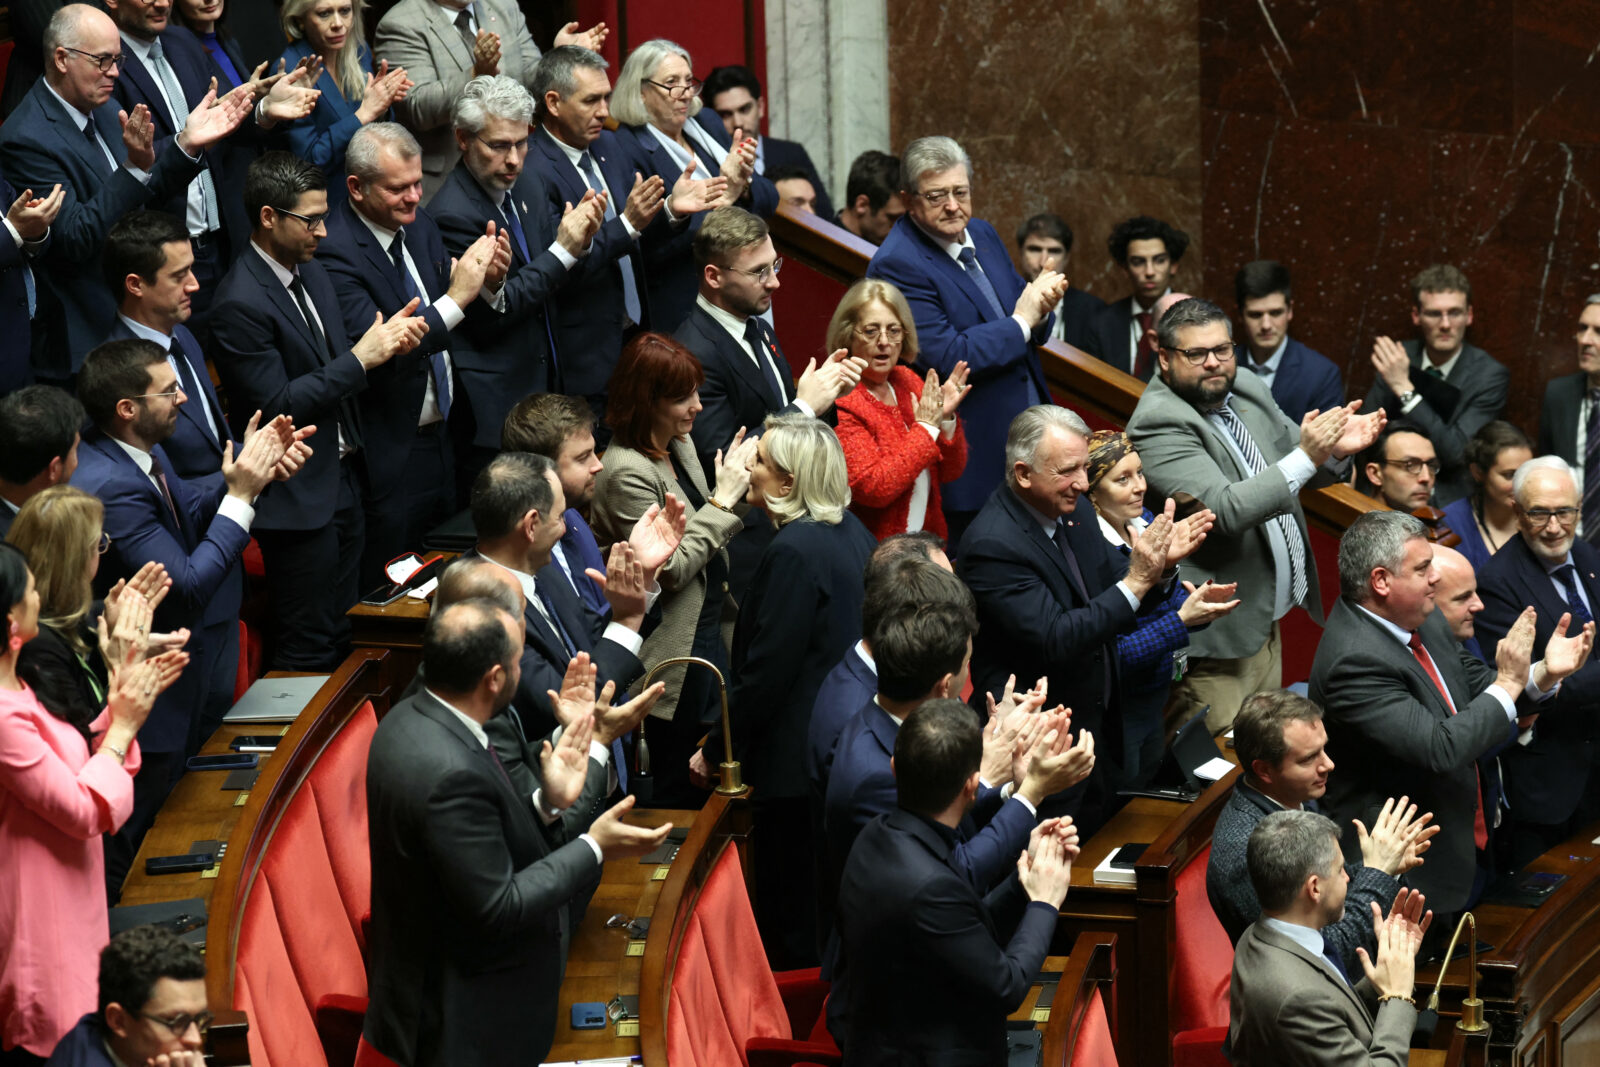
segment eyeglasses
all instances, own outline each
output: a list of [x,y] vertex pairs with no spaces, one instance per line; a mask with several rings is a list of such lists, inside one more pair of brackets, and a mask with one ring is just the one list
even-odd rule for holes
[[136,1013],[139,1017],[158,1023],[176,1036],[182,1036],[192,1025],[203,1035],[207,1033],[214,1019],[214,1015],[209,1009],[192,1015],[182,1013],[167,1017],[158,1016],[142,1012]]
[[473,139],[477,140],[497,156],[503,156],[514,150],[520,155],[525,154],[530,140],[526,137],[516,141],[488,141],[475,134]]
[[275,212],[292,217],[301,221],[310,231],[326,227],[327,222],[331,216],[331,212],[315,216],[309,216],[279,207],[272,207]]
[[112,543],[112,537],[103,530],[97,545],[97,555],[102,556],[106,554]]
[[87,52],[68,46],[61,46],[67,51],[84,57],[94,63],[102,74],[109,74],[113,68],[118,67],[123,61],[124,57],[121,53],[113,54],[95,54]]
[[905,331],[901,325],[890,325],[884,328],[875,324],[866,327],[856,326],[853,331],[857,337],[868,342],[876,342],[881,335],[894,344],[902,341]]
[[1525,510],[1523,514],[1537,527],[1543,528],[1553,516],[1561,526],[1569,526],[1574,524],[1580,512],[1577,507],[1563,507],[1555,509],[1538,508]]
[[170,399],[179,397],[182,393],[181,385],[175,384],[171,390],[158,393],[141,394],[128,398],[131,399]]
[[661,83],[648,79],[642,79],[645,83],[653,86],[675,99],[687,99],[694,96],[703,83],[697,79],[691,78],[686,81],[680,82]]
[[1408,475],[1416,476],[1420,474],[1424,465],[1431,475],[1437,476],[1442,468],[1442,463],[1439,459],[1425,460],[1413,458],[1394,460],[1383,460],[1384,465],[1398,467],[1406,471]]
[[753,270],[731,267],[721,268],[726,270],[747,275],[763,283],[777,276],[784,262],[783,257],[778,257],[773,263],[758,270]]
[[1448,320],[1453,322],[1464,320],[1468,313],[1466,309],[1454,308],[1450,309],[1430,309],[1419,311],[1420,317],[1432,321]]
[[1181,356],[1192,366],[1201,366],[1210,358],[1215,358],[1218,363],[1225,364],[1233,361],[1236,357],[1238,345],[1232,342],[1211,348],[1173,349],[1163,349],[1172,354]]
[[938,207],[952,197],[959,203],[966,203],[970,198],[971,191],[970,186],[960,186],[947,189],[932,190],[925,192],[919,192],[914,194],[922,199],[931,207]]

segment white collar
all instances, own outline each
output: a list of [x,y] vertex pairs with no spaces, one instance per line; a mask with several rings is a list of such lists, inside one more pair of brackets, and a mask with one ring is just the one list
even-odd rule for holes
[[292,285],[293,281],[298,275],[298,270],[291,270],[285,267],[271,256],[260,244],[252,239],[251,246],[269,266],[282,285],[287,289]]
[[80,132],[84,130],[91,120],[91,114],[83,111],[69,102],[45,79],[44,84],[46,88],[66,109],[68,113],[75,121]]
[[698,306],[704,310],[741,344],[745,344],[745,331],[749,318],[742,319],[710,302],[703,294],[698,294],[696,300]]
[[489,746],[489,742],[483,726],[441,697],[431,689],[424,686],[424,692],[442,706],[450,711],[469,731],[472,735],[486,750]]
[[1447,379],[1452,369],[1459,361],[1467,346],[1463,340],[1462,345],[1457,349],[1456,353],[1442,364],[1433,364],[1425,348],[1420,350],[1420,369],[1427,373],[1430,368],[1443,378]]
[[[1127,549],[1129,545],[1110,522],[1097,509],[1096,514],[1101,532],[1107,541],[1114,546],[1123,549]],[[1130,520],[1129,525],[1133,528],[1136,537],[1144,528],[1147,524],[1141,516]]]
[[903,724],[904,720],[887,711],[883,706],[877,695],[874,695],[873,701],[874,705],[884,712],[891,720],[895,725],[897,729]]
[[399,231],[386,229],[373,221],[352,204],[351,209],[356,216],[379,241],[382,248],[387,254],[394,239]]
[[1542,557],[1536,557],[1549,575],[1553,577],[1554,574],[1566,566],[1573,563],[1571,552],[1570,551],[1559,561],[1552,563],[1546,560]]
[[948,255],[959,263],[961,252],[967,248],[972,248],[976,254],[975,244],[968,229],[964,229],[960,240],[954,241],[948,241],[941,235],[931,231],[913,219],[913,224]]
[[533,575],[491,559],[489,562],[493,562],[514,576],[521,586],[527,603],[538,603],[536,579]]
[[1265,370],[1269,373],[1275,374],[1280,364],[1287,345],[1288,335],[1286,334],[1267,359],[1258,364],[1254,361],[1254,357],[1247,355],[1246,366],[1253,370],[1260,368]]
[[[148,65],[150,53],[154,42],[145,42],[119,31],[119,35],[123,43],[136,54],[141,61]],[[163,47],[163,56],[166,51]]]
[[864,640],[858,640],[855,646],[854,650],[873,674],[877,675],[875,661],[867,647]]
[[134,460],[144,474],[153,478],[153,457],[150,453],[111,435],[107,435],[109,440],[113,441]]
[[569,160],[575,168],[579,167],[581,158],[589,149],[580,149],[566,143],[545,127],[541,126],[540,130],[554,145],[558,147]]
[[1060,527],[1057,518],[1047,517],[1036,509],[1013,488],[1008,487],[1017,500],[1041,527],[1046,537],[1053,540],[1057,531]]
[[1378,623],[1398,641],[1402,644],[1409,646],[1411,638],[1411,632],[1406,630],[1389,620],[1382,617],[1361,604],[1353,605]]
[[1136,295],[1130,297],[1133,312],[1135,316],[1142,313],[1151,313],[1157,303],[1171,291],[1170,286],[1148,306],[1141,305]]
[[160,345],[164,350],[169,352],[172,340],[172,335],[164,333],[154,328],[139,322],[119,312],[119,318],[126,327],[138,337]]
[[1264,915],[1259,921],[1267,928],[1279,933],[1305,948],[1314,955],[1320,958],[1325,955],[1325,942],[1323,936],[1319,930]]

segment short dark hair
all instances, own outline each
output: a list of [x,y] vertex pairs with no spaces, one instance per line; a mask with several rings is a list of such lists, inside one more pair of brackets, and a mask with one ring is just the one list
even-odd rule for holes
[[167,353],[158,345],[146,339],[130,338],[103,343],[87,354],[78,377],[78,393],[89,418],[100,430],[107,430],[114,422],[117,403],[121,400],[142,395],[147,392],[153,380],[148,368],[167,361]]
[[1283,294],[1286,302],[1292,299],[1291,281],[1288,269],[1279,262],[1271,260],[1258,260],[1249,263],[1239,269],[1235,277],[1235,289],[1237,306],[1242,310],[1247,300],[1258,299],[1278,293]]
[[[978,627],[969,592],[964,606],[955,595],[930,603],[903,604],[880,620],[871,648],[878,679],[878,693],[891,701],[909,701],[925,696],[941,678],[960,670],[967,654],[968,643]],[[960,581],[937,566],[923,565],[962,588]]]
[[594,413],[585,399],[556,393],[536,393],[525,397],[512,408],[503,423],[501,433],[501,449],[506,451],[535,453],[556,460],[562,446],[572,436],[583,431],[592,431],[595,424]]
[[7,612],[15,605],[21,602],[25,595],[29,570],[25,554],[14,545],[0,540],[0,614]]
[[1070,252],[1073,246],[1074,235],[1069,225],[1058,215],[1051,213],[1039,213],[1030,217],[1021,224],[1017,231],[1016,241],[1019,247],[1025,244],[1028,237],[1037,236],[1058,241],[1062,244],[1065,252]]
[[900,188],[900,161],[897,156],[877,150],[869,150],[860,154],[852,163],[847,177],[846,194],[846,206],[853,206],[861,195],[867,195],[869,208],[875,212],[882,209],[892,197],[898,195]]
[[1229,336],[1232,337],[1232,322],[1228,315],[1216,304],[1199,297],[1188,297],[1173,303],[1156,322],[1158,346],[1170,350],[1176,348],[1178,331],[1184,328],[1210,325],[1219,321],[1227,325]]
[[1404,418],[1399,418],[1386,423],[1373,443],[1360,453],[1356,459],[1356,470],[1361,473],[1357,480],[1358,487],[1369,496],[1377,495],[1378,490],[1365,475],[1366,467],[1369,463],[1383,463],[1387,457],[1387,443],[1396,434],[1412,434],[1432,440],[1430,435],[1417,424]]
[[492,540],[509,535],[530,510],[536,510],[547,520],[554,503],[554,490],[550,481],[555,469],[554,463],[543,455],[527,452],[503,452],[492,460],[477,476],[471,491],[470,510],[475,529],[480,539]]
[[1423,269],[1412,279],[1411,286],[1414,305],[1420,307],[1420,297],[1425,293],[1461,292],[1470,307],[1471,301],[1471,285],[1465,274],[1456,266],[1449,264],[1433,264]]
[[951,698],[929,700],[913,710],[900,727],[895,741],[894,762],[898,805],[908,811],[926,816],[933,816],[946,809],[959,795],[970,777],[979,769],[982,759],[982,735],[976,714],[961,701]]
[[470,598],[450,605],[430,615],[423,634],[422,653],[422,670],[429,686],[451,693],[465,693],[475,689],[489,670],[494,666],[510,667],[515,648],[503,620],[512,617],[501,604],[487,598]]
[[16,485],[26,484],[48,468],[54,459],[67,457],[86,419],[84,408],[77,399],[61,389],[46,385],[30,385],[0,398],[0,480]]
[[764,175],[767,179],[775,184],[780,181],[796,179],[803,179],[809,182],[813,181],[811,173],[803,167],[796,165],[788,165],[767,169]]
[[126,298],[125,281],[128,274],[135,274],[152,284],[165,265],[166,257],[164,246],[169,243],[189,243],[190,236],[184,223],[171,214],[150,210],[136,210],[124,216],[115,223],[107,235],[102,252],[103,276],[115,302],[119,304]]
[[1285,726],[1292,721],[1311,723],[1320,722],[1323,717],[1322,709],[1313,701],[1288,689],[1280,689],[1255,693],[1242,702],[1234,722],[1234,747],[1240,765],[1246,775],[1255,779],[1253,764],[1258,760],[1273,768],[1281,764],[1288,751],[1283,736]]
[[1309,877],[1315,874],[1325,874],[1339,852],[1339,829],[1333,821],[1321,814],[1300,809],[1273,811],[1256,824],[1247,842],[1247,870],[1263,912],[1281,912],[1292,904]]
[[1171,261],[1175,263],[1181,260],[1188,247],[1190,239],[1188,234],[1166,222],[1149,216],[1140,215],[1120,222],[1113,230],[1108,240],[1108,249],[1113,260],[1120,265],[1126,265],[1129,244],[1136,240],[1161,240]]
[[706,377],[701,363],[685,346],[666,334],[646,330],[637,334],[625,344],[608,384],[606,420],[614,432],[613,443],[636,450],[653,459],[666,458],[666,452],[656,449],[651,436],[655,415],[660,405],[684,399],[700,387]]
[[303,193],[327,189],[327,179],[322,169],[288,151],[268,151],[250,163],[246,176],[244,196],[252,230],[260,229],[261,208],[266,207],[292,209]]
[[943,569],[932,562],[933,552],[945,552],[945,544],[936,534],[923,530],[891,535],[878,544],[870,556],[863,573],[863,636],[871,643],[880,619],[890,610],[912,595],[908,578],[918,563]]
[[719,94],[735,88],[746,88],[753,98],[760,98],[763,94],[761,82],[749,68],[741,65],[727,65],[714,68],[707,76],[701,89],[701,97],[708,106],[714,106],[713,102]]
[[143,925],[130,928],[112,937],[100,954],[98,977],[98,1000],[96,1022],[102,1033],[106,1033],[105,1010],[114,1002],[133,1014],[141,1011],[151,998],[155,984],[164,978],[180,981],[202,980],[206,977],[205,960],[199,949],[165,928],[153,925]]

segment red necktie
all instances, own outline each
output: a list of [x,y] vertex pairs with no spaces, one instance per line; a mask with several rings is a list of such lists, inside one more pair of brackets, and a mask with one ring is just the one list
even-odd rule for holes
[[1153,316],[1151,312],[1140,312],[1136,316],[1140,331],[1133,372],[1134,376],[1144,380],[1148,379],[1154,356],[1154,348],[1150,336],[1153,323]]
[[[1407,644],[1443,698],[1452,715],[1456,715],[1456,709],[1430,655],[1424,646],[1419,633],[1413,631]],[[1488,835],[1482,800],[1481,773],[1474,762],[1475,777],[1477,782],[1475,797],[1474,838],[1476,847],[1480,850],[1487,849]]]

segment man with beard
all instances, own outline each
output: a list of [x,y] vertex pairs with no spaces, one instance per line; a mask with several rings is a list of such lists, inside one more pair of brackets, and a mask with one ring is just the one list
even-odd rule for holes
[[1334,481],[1334,471],[1318,471],[1329,460],[1343,460],[1371,444],[1385,423],[1382,410],[1357,416],[1360,402],[1306,415],[1298,427],[1282,414],[1265,382],[1253,374],[1236,376],[1238,347],[1231,339],[1231,322],[1221,307],[1192,297],[1174,304],[1157,322],[1159,375],[1146,388],[1127,428],[1143,460],[1151,498],[1160,499],[1181,491],[1197,498],[1216,514],[1212,534],[1190,559],[1191,581],[1234,582],[1254,592],[1231,614],[1192,635],[1188,674],[1174,690],[1178,726],[1209,705],[1208,724],[1213,733],[1225,732],[1246,696],[1281,686],[1282,654],[1279,620],[1298,605],[1321,621],[1318,581],[1298,496],[1301,487]]

